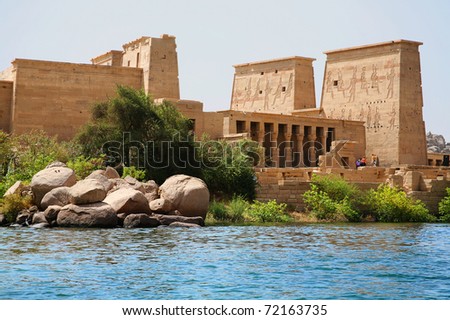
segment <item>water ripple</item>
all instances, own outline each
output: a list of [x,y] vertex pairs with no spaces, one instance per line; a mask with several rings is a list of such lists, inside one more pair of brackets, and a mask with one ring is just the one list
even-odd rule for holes
[[111,230],[57,229],[45,230],[22,228],[0,228],[0,299],[450,299],[450,224],[316,224],[283,227],[248,226],[244,227],[211,227],[199,229],[117,229]]

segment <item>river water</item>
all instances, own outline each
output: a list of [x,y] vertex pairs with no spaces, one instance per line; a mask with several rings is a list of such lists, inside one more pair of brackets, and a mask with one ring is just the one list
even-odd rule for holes
[[250,226],[210,227],[195,229],[162,228],[152,229],[59,229],[0,228],[0,299],[271,299],[450,299],[450,224],[308,224],[303,225],[279,227]]

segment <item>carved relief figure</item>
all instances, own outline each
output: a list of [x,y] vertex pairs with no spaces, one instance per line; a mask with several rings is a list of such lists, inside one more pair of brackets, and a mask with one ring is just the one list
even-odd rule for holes
[[393,98],[394,90],[394,86],[395,72],[394,67],[391,67],[390,73],[386,75],[386,77],[388,81],[387,92],[386,99],[388,99]]
[[344,99],[345,98],[345,94],[344,81],[342,75],[342,73],[340,69],[338,69],[338,91],[342,91],[343,95]]
[[394,129],[395,125],[396,112],[395,103],[393,103],[391,112],[389,114],[389,129]]
[[349,87],[348,89],[350,93],[350,95],[348,101],[349,102],[354,102],[355,100],[356,84],[357,80],[356,75],[357,72],[357,68],[355,67],[353,71],[353,75],[350,81]]
[[378,94],[379,92],[380,94],[379,87],[379,78],[377,72],[377,67],[374,63],[374,65],[372,65],[371,84],[371,88],[376,89]]
[[266,83],[264,93],[264,110],[268,110],[269,108],[269,95],[271,90],[270,89],[270,83],[269,79],[266,78]]
[[290,73],[290,74],[287,87],[285,93],[283,100],[283,105],[285,102],[287,97],[290,97],[293,89],[293,73]]
[[366,119],[366,128],[370,128],[372,123],[371,124],[372,118],[371,111],[371,107],[370,104],[368,107],[368,111]]
[[378,106],[376,106],[374,117],[374,121],[373,126],[375,127],[375,131],[377,131],[377,130],[380,126],[380,118],[381,120],[380,114],[378,108]]
[[332,71],[328,71],[326,81],[326,91],[327,93],[331,93],[331,97],[333,100],[334,96],[333,91],[333,86]]
[[366,77],[366,67],[363,67],[362,70],[360,78],[361,84],[361,89],[366,91],[367,96],[369,94],[368,89],[368,83]]
[[360,121],[364,121],[365,112],[364,111],[364,106],[362,106],[360,110],[359,119]]
[[253,107],[255,100],[257,100],[260,93],[259,94],[260,90],[260,79],[258,79],[255,90],[253,96],[251,104],[251,108],[253,108]]
[[279,82],[275,91],[272,106],[274,105],[277,99],[281,97],[282,87],[282,78],[280,75],[279,80]]
[[245,108],[245,104],[251,99],[251,88],[252,80],[253,79],[249,78],[247,84],[247,86],[245,88],[244,99],[242,107],[243,109]]

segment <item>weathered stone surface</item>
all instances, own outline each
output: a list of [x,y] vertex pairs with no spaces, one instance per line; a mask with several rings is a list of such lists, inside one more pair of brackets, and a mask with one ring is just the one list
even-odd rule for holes
[[173,204],[168,200],[161,198],[154,200],[149,203],[150,207],[150,208],[153,212],[160,213],[166,213],[170,212],[173,208]]
[[46,194],[45,195],[42,200],[41,203],[40,207],[44,210],[53,205],[60,206],[62,207],[70,203],[70,187],[59,187],[54,189],[53,189]]
[[101,171],[104,172],[104,170],[96,170],[87,177],[86,176],[85,180],[92,179],[96,180],[102,184],[106,192],[107,192],[113,188],[114,184],[111,180],[108,179],[105,175],[100,173]]
[[130,187],[143,193],[145,193],[145,189],[142,183],[140,182],[136,179],[130,176],[126,176],[123,180],[127,182],[130,186]]
[[99,175],[103,176],[108,179],[105,174],[106,172],[106,170],[98,169],[93,171],[92,172],[92,173],[88,175],[85,179],[93,179],[97,176]]
[[162,225],[170,225],[174,222],[181,222],[185,223],[196,224],[201,226],[205,226],[204,219],[201,217],[188,217],[176,215],[165,215],[159,214],[154,216],[160,221]]
[[182,222],[174,222],[170,224],[169,227],[175,227],[192,228],[199,228],[201,227],[197,224],[188,223]]
[[48,222],[45,216],[44,212],[38,212],[34,214],[32,220],[32,224],[47,223],[49,223]]
[[57,225],[61,227],[103,227],[105,228],[117,226],[117,216],[113,208],[104,202],[84,205],[79,205],[69,204],[61,209],[57,217]]
[[127,188],[123,188],[115,191],[109,194],[103,201],[108,204],[113,208],[116,213],[120,213],[124,212],[129,213],[151,213],[148,202],[143,193],[133,189]]
[[86,179],[84,180],[78,181],[75,185],[71,187],[69,191],[70,195],[70,202],[73,204],[86,204],[99,202],[103,200],[106,196],[106,191],[102,183],[95,179]]
[[184,175],[175,175],[168,178],[160,187],[160,194],[161,198],[168,200],[173,204],[173,209],[180,211],[180,214],[184,216],[201,216],[202,218],[206,218],[206,214],[208,210],[209,202],[209,191],[205,183],[201,179]]
[[130,214],[124,219],[123,226],[126,228],[153,228],[158,226],[161,224],[160,222],[156,217],[150,216],[147,214],[140,213],[142,214]]
[[75,174],[73,170],[66,167],[52,167],[47,169],[42,170],[33,176],[30,186],[34,195],[34,200],[37,205],[40,205],[44,195],[53,189],[64,186],[71,187],[76,183],[76,178]]
[[5,225],[7,222],[5,215],[0,213],[0,226]]
[[150,204],[150,202],[159,198],[159,187],[156,183],[155,181],[151,180],[142,184],[142,185],[144,189],[145,195],[149,202]]
[[4,193],[4,197],[9,195],[16,194],[20,194],[21,191],[23,187],[22,181],[17,181]]
[[58,213],[59,213],[62,207],[60,206],[54,205],[50,205],[52,206],[48,206],[44,212],[44,215],[47,221],[50,222],[56,221]]
[[105,176],[109,179],[119,179],[120,177],[120,176],[117,171],[113,168],[108,166],[105,171]]

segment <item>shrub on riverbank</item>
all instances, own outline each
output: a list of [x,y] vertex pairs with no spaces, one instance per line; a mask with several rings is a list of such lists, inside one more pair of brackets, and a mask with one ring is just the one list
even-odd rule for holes
[[32,200],[30,196],[23,197],[19,194],[12,194],[3,198],[0,208],[0,212],[6,217],[7,222],[11,223],[15,222],[18,214],[21,210],[28,209],[32,204]]
[[447,196],[442,199],[439,204],[439,220],[443,222],[450,223],[450,188],[448,188],[446,189],[447,193]]
[[362,216],[357,210],[360,205],[361,193],[355,186],[336,176],[329,175],[323,176],[314,175],[311,182],[310,190],[306,192],[303,196],[304,201],[313,216],[320,220],[335,221],[361,221]]
[[428,210],[425,206],[424,203],[419,200],[415,200],[407,196],[403,190],[397,188],[393,188],[385,184],[379,186],[376,190],[369,190],[366,196],[366,204],[369,210],[374,213],[377,221],[384,222],[432,222],[436,220],[434,216],[430,215]]
[[232,200],[227,203],[222,202],[212,201],[209,208],[209,222],[216,223],[268,223],[277,222],[284,223],[293,221],[293,218],[286,212],[287,204],[278,204],[274,199],[266,203],[258,201],[255,201],[251,203],[247,201],[241,196],[235,196]]
[[310,210],[310,214],[320,220],[333,221],[348,221],[355,222],[363,220],[369,216],[377,221],[384,222],[432,222],[436,220],[434,216],[430,215],[428,210],[420,200],[415,200],[407,196],[403,190],[396,188],[392,188],[385,184],[381,185],[375,190],[370,190],[364,193],[351,184],[339,177],[333,176],[319,176],[315,175],[312,179],[310,190],[305,193],[303,197],[305,202]]

